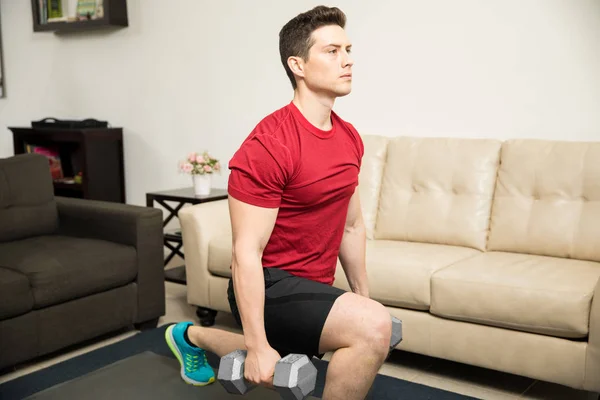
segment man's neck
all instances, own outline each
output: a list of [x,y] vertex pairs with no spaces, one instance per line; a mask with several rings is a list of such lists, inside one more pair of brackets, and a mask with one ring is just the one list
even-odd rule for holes
[[308,121],[317,128],[326,131],[332,129],[331,112],[335,100],[331,98],[318,97],[314,92],[294,90],[294,97],[292,101],[294,104]]

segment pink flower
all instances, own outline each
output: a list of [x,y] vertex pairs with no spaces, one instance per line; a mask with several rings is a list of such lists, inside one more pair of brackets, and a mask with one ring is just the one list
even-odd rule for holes
[[220,163],[218,162],[213,166],[215,167],[213,167],[215,171],[219,171],[220,169]]
[[212,170],[211,166],[207,165],[204,166],[204,171],[209,172],[213,171]]
[[187,160],[190,162],[194,162],[196,158],[196,153],[194,152],[192,152],[188,154]]
[[187,173],[189,173],[193,170],[193,166],[189,163],[184,163],[182,167],[183,171]]
[[205,160],[203,156],[201,155],[197,155],[195,159],[196,163],[197,163],[201,164],[205,162]]

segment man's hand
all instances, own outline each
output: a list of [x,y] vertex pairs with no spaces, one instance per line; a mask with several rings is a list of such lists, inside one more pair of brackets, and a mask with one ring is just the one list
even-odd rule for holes
[[273,389],[274,387],[273,383],[275,366],[276,364],[281,358],[278,352],[269,346],[259,349],[248,349],[244,367],[244,377],[249,382],[256,385],[261,385]]

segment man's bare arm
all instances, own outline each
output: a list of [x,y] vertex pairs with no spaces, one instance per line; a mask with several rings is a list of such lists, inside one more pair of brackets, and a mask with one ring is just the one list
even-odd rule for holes
[[369,290],[366,269],[366,262],[365,258],[366,248],[366,230],[362,214],[359,195],[359,191],[357,187],[350,201],[342,240],[340,248],[339,258],[351,289],[355,293],[369,297]]
[[264,325],[264,304],[265,300],[264,279],[262,261],[262,255],[272,233],[279,208],[265,208],[249,205],[230,196],[228,200],[232,227],[232,276],[236,300],[242,321],[246,347],[250,349],[261,349],[269,346],[266,336]]

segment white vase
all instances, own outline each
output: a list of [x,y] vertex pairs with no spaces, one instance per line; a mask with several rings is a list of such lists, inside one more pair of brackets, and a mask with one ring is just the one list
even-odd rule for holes
[[197,174],[193,175],[192,174],[194,190],[195,195],[206,195],[210,194],[211,188],[211,174]]
[[76,0],[66,0],[66,4],[67,6],[65,8],[65,1],[63,1],[63,10],[67,9],[66,10],[66,11],[67,12],[63,11],[63,16],[65,13],[68,18],[72,19],[76,18],[77,12],[77,7],[78,1]]

